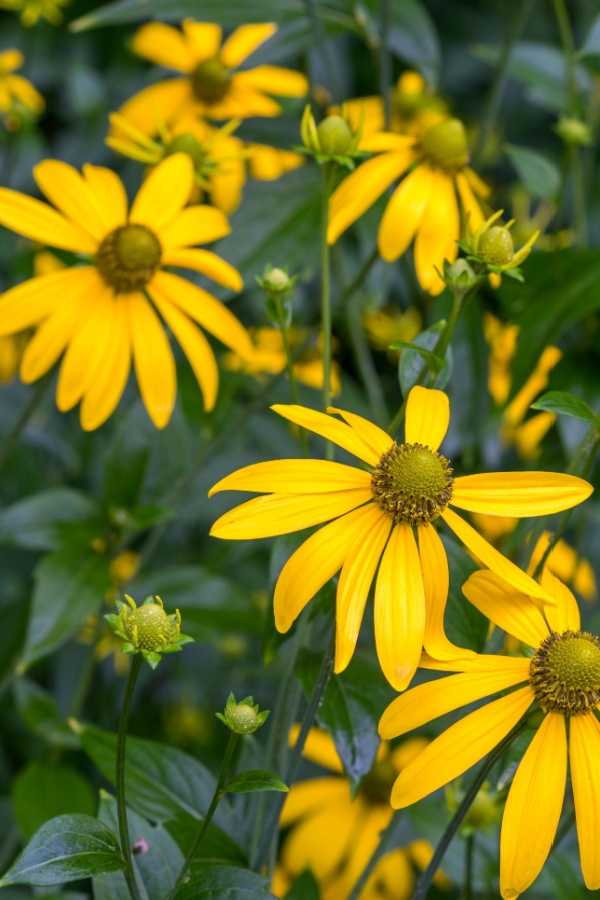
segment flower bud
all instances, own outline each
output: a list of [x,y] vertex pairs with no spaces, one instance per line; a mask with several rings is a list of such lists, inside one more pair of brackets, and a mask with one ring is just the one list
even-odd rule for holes
[[265,721],[268,716],[270,711],[266,710],[259,712],[259,706],[254,704],[254,699],[250,696],[237,703],[234,694],[230,692],[223,714],[216,712],[216,717],[226,725],[232,731],[238,734],[249,734],[255,732]]
[[347,155],[351,150],[354,137],[346,120],[340,116],[336,115],[330,115],[323,120],[317,128],[317,132],[321,151],[326,154],[337,155]]
[[262,288],[270,293],[283,294],[290,290],[295,282],[296,278],[290,278],[286,271],[280,268],[271,268],[267,267],[264,272],[262,279],[257,279]]
[[554,128],[556,132],[567,144],[589,146],[592,142],[592,133],[588,124],[574,117],[562,117]]
[[478,247],[478,257],[487,264],[495,266],[502,266],[506,265],[512,261],[514,254],[514,246],[511,234],[508,229],[502,226],[495,225],[491,227],[480,236]]
[[455,294],[465,294],[478,283],[478,278],[469,263],[464,258],[460,258],[452,264],[444,263],[444,281],[451,292]]
[[425,157],[433,164],[445,170],[451,170],[459,169],[469,162],[469,153],[465,129],[462,123],[457,118],[443,120],[425,132],[421,138],[421,148]]
[[141,652],[148,663],[155,668],[161,658],[161,654],[180,651],[184,644],[192,642],[192,638],[180,633],[181,617],[178,610],[170,616],[165,612],[161,598],[157,596],[149,596],[139,608],[131,597],[126,595],[127,605],[117,600],[118,615],[112,614],[106,615],[105,618],[111,630],[125,641],[121,648],[123,653],[135,654]]

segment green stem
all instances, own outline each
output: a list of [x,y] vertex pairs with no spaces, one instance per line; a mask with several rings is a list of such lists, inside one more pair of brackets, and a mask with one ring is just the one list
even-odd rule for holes
[[463,821],[490,771],[513,741],[525,729],[525,723],[518,723],[509,733],[488,755],[466,793],[460,805],[454,814],[443,835],[428,866],[419,881],[412,900],[425,900],[434,877],[440,865],[451,842]]
[[29,400],[12,428],[6,436],[0,448],[0,470],[9,458],[23,431],[29,422],[32,416],[38,407],[52,378],[52,373],[49,373],[39,380],[37,385]]
[[465,844],[465,862],[464,895],[464,900],[473,900],[473,868],[474,856],[475,834],[471,833],[466,837]]
[[[330,252],[327,240],[327,234],[329,214],[329,200],[331,180],[335,171],[335,163],[330,164],[324,163],[323,168],[323,175],[321,205],[321,233],[320,237],[321,249],[321,322],[323,337],[323,391],[322,391],[324,411],[331,405],[331,334],[332,329],[331,320],[330,269]],[[326,455],[329,460],[333,460],[333,445],[331,441],[326,441]]]
[[361,321],[361,296],[356,296],[348,306],[347,322],[350,341],[357,368],[367,396],[375,420],[378,424],[382,424],[386,421],[388,416],[385,399]]
[[191,865],[206,831],[224,794],[223,790],[239,736],[236,732],[231,731],[228,744],[223,758],[214,793],[210,804],[186,857],[173,887],[166,900],[170,900],[175,896],[188,874]]
[[388,39],[391,23],[391,7],[390,0],[380,0],[380,24],[379,47],[379,66],[380,92],[384,102],[385,131],[389,130],[391,121],[392,103],[391,91],[392,71],[391,58]]
[[339,301],[338,309],[342,309],[353,294],[361,287],[372,267],[379,257],[379,253],[377,244],[351,283],[345,288]]
[[[296,405],[300,405],[300,400],[296,378],[294,370],[294,361],[289,343],[288,330],[282,305],[282,299],[280,294],[272,294],[271,296],[275,307],[279,328],[281,333],[284,350],[286,358],[286,367],[290,384],[293,401]],[[299,428],[299,434],[304,458],[308,457],[308,449],[305,428]]]
[[141,896],[136,882],[128,827],[125,788],[125,756],[127,731],[132,701],[136,683],[143,660],[141,653],[137,653],[134,657],[127,681],[120,717],[117,736],[116,761],[116,797],[121,848],[122,854],[125,861],[124,873],[131,896],[134,900],[141,900]]

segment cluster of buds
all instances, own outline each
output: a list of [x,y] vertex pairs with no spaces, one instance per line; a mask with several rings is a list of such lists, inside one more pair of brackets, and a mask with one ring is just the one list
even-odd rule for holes
[[303,145],[295,148],[300,152],[314,156],[315,160],[320,164],[335,162],[350,169],[354,168],[356,158],[366,155],[358,150],[362,135],[364,111],[357,129],[353,132],[346,109],[342,107],[341,114],[332,114],[325,117],[321,123],[317,126],[309,104],[304,111],[301,124],[301,134]]
[[259,711],[259,704],[254,704],[254,700],[252,696],[247,697],[238,703],[234,695],[231,691],[227,700],[225,708],[223,713],[216,713],[216,717],[228,727],[233,732],[237,734],[249,734],[255,732],[258,728],[264,724],[269,714],[269,710]]
[[473,264],[482,272],[498,275],[504,274],[523,282],[523,277],[518,267],[530,254],[532,246],[537,239],[540,232],[536,231],[516,253],[510,229],[514,223],[514,219],[509,221],[506,225],[495,224],[504,212],[500,210],[487,219],[474,233],[470,232],[467,221],[465,240],[459,242],[459,246],[467,253],[467,261]]
[[132,654],[140,653],[153,669],[157,667],[163,653],[171,653],[180,651],[183,645],[192,642],[192,638],[180,632],[181,618],[179,610],[170,616],[165,612],[162,600],[157,596],[149,596],[139,608],[129,595],[125,595],[126,604],[116,600],[118,614],[109,614],[104,617],[112,631],[124,640],[121,649],[123,653]]

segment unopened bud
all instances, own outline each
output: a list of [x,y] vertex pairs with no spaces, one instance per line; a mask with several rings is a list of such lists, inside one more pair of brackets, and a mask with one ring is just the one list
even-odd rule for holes
[[443,169],[450,170],[459,169],[468,163],[469,153],[465,129],[461,121],[455,118],[442,120],[424,133],[421,138],[421,148],[426,158],[432,163]]
[[460,258],[452,264],[444,263],[444,280],[449,289],[455,294],[465,294],[478,283],[478,278],[469,263],[464,258]]
[[480,259],[489,265],[498,266],[502,266],[506,265],[512,261],[514,254],[514,246],[511,234],[507,228],[495,225],[491,227],[480,236],[478,247],[478,255]]
[[179,651],[185,643],[192,642],[192,638],[180,632],[181,617],[177,609],[171,616],[165,612],[162,601],[159,596],[149,596],[139,608],[131,597],[125,594],[127,605],[117,600],[118,615],[112,614],[106,615],[105,618],[111,630],[125,641],[121,648],[124,653],[134,654],[141,652],[148,663],[155,668],[161,658],[161,654]]
[[238,734],[249,734],[255,732],[265,721],[269,714],[269,710],[259,711],[259,706],[256,704],[251,696],[237,703],[234,694],[230,693],[223,713],[216,713],[216,717],[226,725],[232,731]]
[[321,151],[324,153],[334,155],[344,155],[350,152],[354,137],[346,120],[340,116],[336,115],[330,115],[323,120],[319,125],[317,130]]
[[562,117],[555,127],[555,131],[567,144],[588,146],[592,143],[592,133],[588,124],[574,117]]

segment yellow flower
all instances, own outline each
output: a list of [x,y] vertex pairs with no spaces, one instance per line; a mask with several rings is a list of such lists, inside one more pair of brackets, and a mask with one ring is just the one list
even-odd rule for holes
[[26,27],[35,26],[41,17],[53,25],[60,24],[63,20],[63,15],[60,7],[67,5],[71,0],[0,0],[0,8],[17,11],[21,12],[20,21]]
[[304,157],[300,154],[292,151],[284,150],[266,145],[251,143],[247,145],[250,152],[249,165],[251,176],[258,180],[275,180],[290,171],[294,170],[304,164]]
[[276,32],[277,26],[271,23],[240,26],[222,45],[222,32],[219,25],[186,19],[182,24],[182,30],[157,22],[144,25],[134,35],[132,46],[135,52],[157,64],[184,73],[184,77],[163,81],[145,88],[124,104],[119,113],[147,135],[156,134],[156,114],[169,126],[184,116],[192,115],[218,121],[255,116],[278,116],[283,110],[271,95],[286,97],[304,97],[309,89],[307,79],[299,72],[276,66],[264,65],[238,71],[238,67],[263,43]]
[[504,577],[510,584],[537,597],[547,597],[543,589],[484,540],[449,504],[468,511],[520,517],[543,515],[569,508],[586,499],[593,489],[586,481],[569,475],[540,472],[506,472],[453,477],[450,461],[437,452],[448,428],[450,412],[446,393],[416,386],[407,400],[405,443],[400,445],[374,424],[352,413],[330,408],[330,416],[299,406],[274,406],[274,410],[288,420],[331,441],[360,459],[369,470],[322,460],[282,460],[251,465],[223,479],[212,488],[208,496],[223,490],[250,491],[266,493],[224,514],[212,527],[211,534],[224,539],[262,538],[288,533],[331,522],[306,540],[282,568],[274,594],[275,623],[279,632],[286,632],[314,594],[341,569],[337,590],[335,672],[343,672],[353,655],[367,598],[377,569],[374,610],[376,648],[383,672],[395,689],[405,689],[416,670],[423,644],[432,657],[449,659],[469,654],[449,642],[443,633],[443,615],[448,593],[448,563],[442,542],[431,522],[439,517],[483,564]]
[[[421,331],[422,323],[421,315],[415,307],[409,307],[405,312],[389,307],[382,309],[368,309],[363,314],[362,321],[365,332],[370,343],[376,350],[387,351],[391,344],[401,341],[409,342]],[[396,358],[399,351],[390,351]]]
[[[281,331],[276,328],[262,327],[251,330],[254,349],[252,354],[243,356],[233,353],[224,354],[223,363],[231,371],[242,371],[250,375],[259,376],[266,374],[277,375],[286,368],[286,358]],[[316,389],[323,389],[323,372],[322,349],[315,347],[306,349],[293,365],[296,381]],[[305,330],[291,327],[288,331],[288,338],[292,352],[304,342],[307,333]],[[331,386],[334,396],[342,391],[338,365],[333,363],[331,371]]]
[[414,239],[414,258],[417,277],[422,288],[435,296],[442,292],[444,285],[436,270],[442,271],[445,258],[451,263],[456,259],[458,248],[456,243],[461,233],[459,198],[464,216],[469,214],[471,225],[476,229],[485,221],[475,194],[485,196],[488,190],[467,164],[469,155],[464,128],[458,119],[445,119],[425,132],[418,138],[383,132],[363,137],[359,149],[379,154],[360,166],[345,179],[331,197],[328,240],[331,244],[377,200],[391,184],[408,172],[390,198],[379,227],[378,244],[380,254],[388,262],[395,260],[404,253]]
[[414,688],[392,702],[381,718],[380,733],[385,740],[401,735],[441,715],[501,691],[517,688],[471,713],[448,728],[402,771],[391,792],[392,807],[403,808],[421,799],[468,770],[493,749],[525,715],[533,702],[543,713],[541,723],[516,772],[505,806],[500,841],[500,889],[503,900],[512,900],[529,887],[540,873],[552,845],[560,816],[567,777],[567,719],[570,739],[570,766],[584,883],[591,891],[600,888],[600,856],[597,850],[600,839],[600,724],[593,711],[600,699],[600,648],[598,638],[581,630],[579,610],[572,593],[546,569],[541,581],[553,603],[543,603],[543,612],[525,595],[513,589],[493,572],[476,571],[462,589],[469,600],[498,626],[534,650],[532,658],[478,655],[474,659],[440,663],[424,657],[424,667],[459,673]]
[[[280,828],[291,828],[282,847],[274,885],[283,897],[282,886],[290,884],[305,868],[310,867],[319,884],[322,900],[346,900],[378,845],[381,832],[388,826],[393,814],[388,801],[389,792],[396,776],[429,743],[426,738],[413,737],[393,750],[386,742],[381,745],[373,768],[364,781],[356,798],[352,801],[350,783],[343,773],[342,764],[331,737],[315,727],[309,732],[303,756],[333,773],[325,777],[298,782],[291,787],[281,814]],[[380,860],[360,895],[360,900],[410,900],[415,886],[414,865],[425,868],[434,851],[426,841],[415,841],[413,845],[397,849]],[[437,872],[436,881],[437,886],[449,888],[449,880],[443,872]],[[290,736],[291,743],[295,742],[300,727],[294,726]]]
[[110,562],[110,574],[112,582],[115,586],[119,587],[134,577],[140,567],[141,558],[139,554],[131,550],[123,550]]
[[81,424],[88,431],[98,427],[111,415],[124,391],[133,357],[142,398],[156,427],[167,425],[176,399],[176,365],[160,314],[188,357],[202,390],[207,411],[214,407],[218,385],[218,371],[214,355],[197,323],[238,353],[253,351],[247,332],[235,317],[211,295],[180,276],[166,272],[165,265],[195,270],[236,291],[243,285],[238,272],[213,253],[190,246],[215,240],[230,232],[223,212],[205,205],[184,208],[193,187],[193,166],[188,156],[176,153],[157,166],[145,180],[128,214],[126,193],[120,179],[110,170],[86,164],[82,175],[62,161],[45,160],[34,168],[35,181],[56,208],[8,189],[0,188],[0,222],[27,238],[89,257],[88,265],[69,267],[28,281],[6,292],[0,300],[0,334],[9,335],[34,325],[38,329],[26,348],[21,366],[21,379],[27,383],[39,379],[65,351],[58,380],[57,404],[61,412],[73,408],[81,399]]
[[14,74],[15,70],[20,69],[24,62],[23,54],[18,49],[8,49],[0,52],[0,117],[13,112],[16,105],[20,104],[28,110],[37,115],[43,111],[45,104],[42,96],[27,79],[19,75]]

